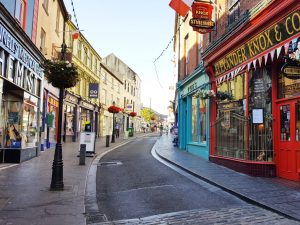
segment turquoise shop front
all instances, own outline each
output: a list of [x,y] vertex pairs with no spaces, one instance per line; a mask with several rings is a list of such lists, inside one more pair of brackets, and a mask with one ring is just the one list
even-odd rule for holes
[[201,157],[207,160],[209,159],[209,139],[210,141],[209,133],[209,99],[208,94],[210,91],[209,77],[207,75],[203,66],[198,66],[192,74],[185,79],[177,83],[178,103],[178,125],[179,131],[178,135],[179,139],[179,148],[186,151],[190,153]]

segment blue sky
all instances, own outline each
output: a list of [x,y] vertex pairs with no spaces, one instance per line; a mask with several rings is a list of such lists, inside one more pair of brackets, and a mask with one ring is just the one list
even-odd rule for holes
[[[173,75],[173,65],[171,61],[173,56],[173,42],[162,56],[156,63],[158,75],[162,87],[159,85],[153,62],[167,46],[174,34],[174,27],[175,13],[168,5],[170,0],[129,0],[125,1],[121,0],[110,1],[104,0],[73,0],[76,15],[79,27],[84,35],[87,39],[97,51],[102,58],[111,53],[113,53],[137,73],[142,80],[142,101],[144,106],[149,107],[151,97],[151,108],[161,113],[167,113],[167,108],[170,99],[169,94],[169,87],[172,83]],[[67,8],[72,17],[73,22],[76,24],[71,4],[71,0],[64,0]]]

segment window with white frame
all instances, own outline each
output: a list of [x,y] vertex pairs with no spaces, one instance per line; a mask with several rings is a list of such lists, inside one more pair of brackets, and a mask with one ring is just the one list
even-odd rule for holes
[[56,26],[55,30],[57,34],[58,35],[59,35],[59,31],[60,27],[59,29],[60,21],[60,8],[58,4],[57,9],[56,22]]
[[41,28],[40,41],[40,48],[41,52],[45,52],[46,38],[46,33],[43,28]]
[[186,77],[188,74],[188,68],[189,56],[188,52],[189,54],[189,36],[188,33],[185,37],[184,42],[184,56],[185,60],[184,65],[184,71]]
[[49,0],[43,0],[43,1],[42,5],[46,12],[48,13],[48,6]]
[[17,20],[21,25],[22,27],[24,23],[24,21],[25,5],[24,0],[16,0],[15,11],[15,17]]
[[229,25],[238,20],[240,16],[240,0],[229,0],[228,3],[228,23]]
[[82,43],[78,40],[77,54],[77,56],[81,61],[82,55]]

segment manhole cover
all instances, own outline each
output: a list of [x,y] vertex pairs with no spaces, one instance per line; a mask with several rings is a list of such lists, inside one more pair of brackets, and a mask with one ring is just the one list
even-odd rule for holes
[[102,222],[107,222],[107,219],[105,215],[97,212],[93,213],[87,213],[86,216],[86,220],[87,224],[92,224]]
[[114,161],[110,162],[100,162],[99,161],[98,166],[113,166],[122,165],[122,162],[118,161]]

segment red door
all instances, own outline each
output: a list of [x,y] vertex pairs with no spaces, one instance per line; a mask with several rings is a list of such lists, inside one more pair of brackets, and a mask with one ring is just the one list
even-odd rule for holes
[[278,116],[279,120],[277,120],[278,124],[277,141],[278,139],[277,158],[277,175],[280,177],[291,180],[297,181],[299,180],[300,166],[300,103],[296,100],[293,100],[278,104],[277,109]]

